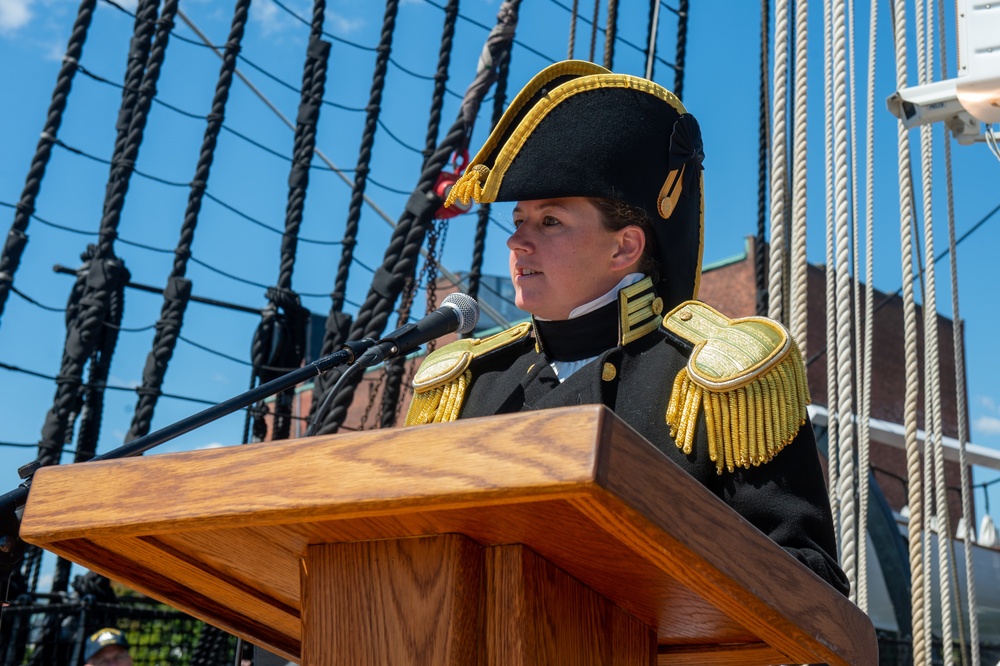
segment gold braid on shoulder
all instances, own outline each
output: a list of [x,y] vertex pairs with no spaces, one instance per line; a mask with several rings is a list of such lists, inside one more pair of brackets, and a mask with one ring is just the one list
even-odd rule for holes
[[459,417],[472,376],[470,365],[474,359],[524,338],[531,329],[530,323],[522,323],[495,335],[480,339],[460,339],[433,352],[424,359],[413,380],[414,395],[405,420],[405,426],[454,421]]
[[804,363],[796,343],[781,324],[761,316],[731,320],[703,303],[688,300],[664,317],[663,325],[669,331],[695,345],[687,365],[676,377],[666,415],[676,445],[686,454],[691,452],[700,411],[704,410],[710,457],[719,473],[766,463],[792,441],[806,420],[806,407],[810,401]]

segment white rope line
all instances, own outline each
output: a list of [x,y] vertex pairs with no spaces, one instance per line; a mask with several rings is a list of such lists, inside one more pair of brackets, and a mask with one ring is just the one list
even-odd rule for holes
[[[861,382],[863,377],[863,355],[858,351],[864,340],[862,331],[863,321],[860,311],[862,307],[860,272],[859,266],[860,254],[858,234],[859,222],[857,119],[856,101],[857,97],[855,39],[854,27],[855,15],[855,0],[847,0],[848,61],[849,93],[850,163],[851,167],[849,189],[852,207],[852,213],[850,221],[853,268],[852,273],[852,283],[854,294],[852,313],[855,345],[852,357],[854,361],[854,382]],[[858,428],[859,437],[857,444],[857,489],[859,532],[857,552],[857,590],[854,602],[864,611],[868,607],[867,547],[867,521],[869,498],[869,459],[867,445],[862,452],[859,423]]]
[[837,370],[840,484],[839,489],[843,525],[842,540],[842,568],[852,584],[851,599],[855,602],[857,591],[857,552],[859,542],[855,501],[856,493],[853,430],[853,389],[851,335],[852,319],[851,306],[849,210],[848,195],[847,133],[846,25],[844,0],[835,0],[832,13],[833,59],[834,170],[835,222],[836,234]]
[[[963,547],[968,615],[969,619],[970,653],[972,666],[982,666],[979,645],[978,605],[973,566],[971,544],[976,541],[976,525],[972,510],[972,495],[970,485],[971,474],[966,456],[966,445],[968,441],[968,434],[965,375],[963,323],[960,315],[957,260],[957,246],[955,228],[955,215],[950,133],[947,127],[942,126],[946,186],[949,246],[949,261],[951,284],[954,358],[961,495],[963,520],[966,526],[966,535]],[[938,0],[938,29],[943,43],[945,27],[944,2]],[[942,80],[947,78],[947,48],[940,48]],[[965,653],[963,649],[963,664],[965,660]]]
[[807,356],[807,331],[808,273],[806,231],[807,227],[807,147],[808,87],[808,6],[806,2],[796,2],[795,7],[795,59],[794,63],[795,85],[793,140],[792,210],[791,221],[791,267],[789,285],[789,298],[790,306],[789,329],[803,356]]
[[[951,597],[950,524],[943,454],[940,367],[936,298],[936,274],[933,229],[933,127],[925,124],[920,127],[925,262],[924,318],[925,366],[925,417],[929,425],[927,441],[932,447],[937,533],[938,578],[941,606],[941,633],[945,666],[954,666],[952,601]],[[933,50],[933,13],[930,9],[932,0],[916,2],[917,48],[919,80],[922,85],[932,82],[934,65]]]
[[770,318],[787,323],[785,316],[783,284],[785,271],[786,237],[785,225],[787,194],[787,85],[789,4],[787,0],[778,0],[775,7],[774,58],[774,96],[772,104],[771,171],[771,230],[769,256],[768,313]]
[[[860,485],[862,491],[859,495],[859,514],[867,517],[869,494],[868,471],[870,462],[870,430],[872,379],[874,312],[873,262],[874,234],[874,118],[876,43],[878,20],[878,2],[870,6],[866,124],[866,166],[865,221],[865,285],[864,308],[863,361],[860,379],[862,385],[859,409],[859,421],[858,446],[861,469],[866,471]],[[864,611],[868,611],[867,566],[867,547],[861,551],[865,554],[864,562],[860,562],[858,606]]]
[[[907,528],[911,577],[911,604],[913,623],[913,661],[915,665],[930,664],[930,654],[925,645],[925,633],[922,619],[925,610],[921,535],[923,520],[920,454],[917,438],[917,404],[919,389],[919,374],[917,356],[916,312],[913,289],[914,272],[913,261],[911,186],[909,180],[910,156],[907,129],[897,120],[897,143],[900,222],[901,265],[903,294],[905,378],[904,409],[904,426],[907,466],[909,519]],[[897,90],[906,87],[906,43],[905,0],[894,0],[894,19],[893,26]]]
[[832,145],[833,140],[831,78],[832,15],[831,0],[824,0],[824,163],[826,230],[825,238],[826,352],[826,387],[828,416],[828,471],[830,494],[837,543],[842,547],[842,526],[841,503],[837,490],[840,484],[839,455],[839,421],[836,361],[837,357],[836,336],[836,305],[835,282],[837,269],[834,257]]

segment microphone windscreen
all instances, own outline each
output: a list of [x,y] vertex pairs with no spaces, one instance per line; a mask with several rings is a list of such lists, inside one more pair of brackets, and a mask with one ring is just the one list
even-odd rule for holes
[[470,333],[476,326],[480,313],[479,306],[475,299],[468,295],[460,292],[455,292],[447,296],[442,303],[442,306],[449,306],[457,311],[460,319],[457,334],[463,334]]

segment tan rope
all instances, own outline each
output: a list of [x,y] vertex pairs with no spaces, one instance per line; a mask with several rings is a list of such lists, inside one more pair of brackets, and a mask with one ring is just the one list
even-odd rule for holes
[[791,240],[790,307],[789,329],[803,354],[807,356],[807,334],[808,270],[806,240],[807,218],[807,144],[808,82],[808,5],[804,1],[795,4],[796,34],[796,46],[794,66],[795,88],[793,138]]
[[832,15],[831,0],[824,0],[824,107],[825,111],[824,138],[825,155],[824,162],[826,224],[825,245],[826,268],[825,272],[826,318],[826,367],[828,426],[828,472],[830,493],[837,543],[842,544],[842,525],[840,496],[836,490],[839,486],[839,445],[837,373],[836,324],[836,265],[834,251],[833,183],[832,152],[833,130],[831,80]]
[[[901,121],[897,121],[898,184],[899,188],[901,263],[903,298],[905,379],[904,406],[904,431],[907,464],[909,520],[907,525],[911,579],[911,605],[913,621],[913,661],[915,665],[930,664],[930,651],[926,649],[924,624],[921,620],[925,611],[921,531],[923,527],[922,487],[919,444],[917,440],[917,403],[919,391],[919,372],[917,356],[917,340],[916,311],[913,288],[914,277],[912,228],[913,214],[911,202],[912,192],[908,176],[911,162],[907,130]],[[894,0],[894,17],[893,26],[897,90],[907,86],[905,0]]]
[[[863,355],[857,351],[864,339],[862,332],[863,319],[860,310],[862,306],[859,263],[860,252],[858,235],[859,219],[859,197],[857,193],[857,114],[856,106],[857,90],[855,71],[856,62],[854,25],[855,9],[854,0],[847,0],[847,31],[849,92],[850,164],[851,168],[849,187],[852,209],[850,220],[851,244],[853,265],[851,282],[854,293],[852,312],[855,340],[857,345],[852,356],[854,363],[854,382],[863,381]],[[860,422],[858,426],[856,487],[858,507],[857,515],[859,523],[856,553],[857,559],[857,581],[854,601],[861,609],[867,609],[868,601],[867,560],[867,514],[869,501],[869,452],[867,444],[863,447],[860,438]]]
[[[870,430],[872,378],[874,313],[873,265],[874,233],[874,118],[876,39],[878,23],[878,2],[871,4],[869,21],[868,74],[866,118],[866,174],[865,197],[865,278],[863,352],[863,358],[860,379],[862,385],[859,409],[858,453],[861,469],[868,471],[870,464]],[[859,559],[859,586],[858,605],[864,611],[868,611],[867,566],[866,548],[864,560]],[[859,514],[867,517],[869,494],[868,473],[861,480],[859,498]]]
[[[925,409],[928,421],[926,443],[932,447],[934,489],[937,523],[938,584],[940,589],[942,650],[945,666],[954,666],[953,629],[949,549],[951,533],[943,453],[939,346],[936,299],[936,277],[933,226],[933,129],[928,123],[920,127],[924,230],[925,270],[924,312],[925,374],[927,380],[925,388]],[[927,6],[922,2],[916,2],[917,56],[920,84],[930,83],[933,77],[933,15],[928,9],[932,0],[926,0]]]
[[789,4],[787,0],[777,0],[775,9],[774,70],[772,117],[771,188],[771,232],[769,257],[768,316],[786,324],[783,287],[785,266],[785,255],[787,251],[785,224],[787,194],[787,92]]
[[836,491],[840,494],[842,525],[842,568],[852,584],[851,599],[856,601],[857,587],[857,546],[862,540],[858,535],[855,499],[856,493],[852,408],[853,396],[851,333],[852,320],[851,305],[850,245],[849,222],[847,144],[846,19],[844,0],[835,0],[832,9],[833,108],[834,207],[836,246],[837,371],[840,484]]
[[[953,344],[955,371],[956,401],[961,485],[962,514],[966,527],[966,535],[963,549],[969,622],[970,651],[972,666],[980,666],[978,607],[972,558],[971,544],[975,541],[976,529],[975,520],[972,514],[972,501],[970,485],[971,474],[966,455],[968,435],[965,375],[963,322],[960,315],[957,262],[957,247],[955,231],[955,215],[951,152],[951,136],[947,127],[942,127],[942,136],[944,140],[944,160],[946,184],[953,327]],[[945,21],[943,0],[938,1],[938,16],[939,34],[944,42]],[[941,74],[943,80],[948,77],[946,49],[941,48]],[[963,664],[965,661],[965,652],[963,648]]]

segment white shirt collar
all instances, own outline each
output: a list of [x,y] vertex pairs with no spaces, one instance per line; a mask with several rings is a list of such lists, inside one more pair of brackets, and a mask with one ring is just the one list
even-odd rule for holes
[[641,273],[629,273],[618,284],[605,294],[589,302],[574,308],[569,314],[568,319],[572,319],[594,311],[617,299],[620,290],[637,282],[646,277]]

